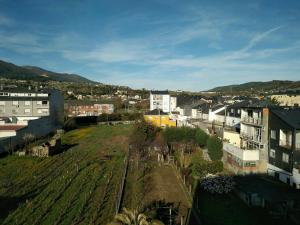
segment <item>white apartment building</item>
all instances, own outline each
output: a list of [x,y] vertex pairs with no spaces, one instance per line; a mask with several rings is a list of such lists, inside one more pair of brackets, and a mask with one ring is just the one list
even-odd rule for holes
[[168,113],[173,111],[176,109],[177,105],[177,98],[170,95],[171,94],[167,91],[150,91],[150,111],[154,110],[155,109],[160,109],[164,112]]

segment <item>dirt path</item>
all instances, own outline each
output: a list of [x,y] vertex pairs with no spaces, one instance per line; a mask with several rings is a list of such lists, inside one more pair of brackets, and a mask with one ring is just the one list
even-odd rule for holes
[[180,220],[180,216],[186,216],[189,207],[191,207],[189,202],[179,183],[179,181],[174,172],[173,168],[169,166],[165,165],[160,166],[158,165],[152,169],[150,173],[146,175],[145,180],[145,190],[144,203],[146,206],[152,204],[156,201],[163,201],[167,204],[172,204],[177,212],[178,213],[177,220]]

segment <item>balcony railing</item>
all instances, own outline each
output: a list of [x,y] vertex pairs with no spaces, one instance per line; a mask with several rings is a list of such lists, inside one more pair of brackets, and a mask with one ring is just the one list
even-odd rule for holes
[[242,122],[249,124],[260,126],[262,126],[262,120],[260,119],[255,118],[251,117],[246,117],[248,116],[242,118]]
[[252,135],[246,134],[248,133],[241,132],[240,135],[244,140],[250,141],[254,142],[259,143],[261,142],[260,138],[257,137]]
[[255,161],[259,160],[259,150],[255,150],[243,149],[237,147],[231,144],[225,142],[224,144],[223,142],[223,147],[224,151],[225,151],[237,157],[242,160],[246,160],[251,161],[249,160]]

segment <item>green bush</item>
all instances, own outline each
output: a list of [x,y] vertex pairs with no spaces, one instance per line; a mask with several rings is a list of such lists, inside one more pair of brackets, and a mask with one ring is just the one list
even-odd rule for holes
[[192,159],[190,169],[192,176],[196,176],[201,178],[206,176],[208,174],[215,174],[223,171],[223,163],[220,161],[206,161],[203,157],[202,151],[198,151],[193,155]]
[[205,146],[208,136],[205,132],[200,129],[191,128],[187,127],[167,127],[163,132],[163,136],[165,140],[169,143],[174,142],[191,142],[199,144],[201,146]]
[[208,137],[207,143],[208,153],[212,161],[220,160],[222,158],[223,154],[222,148],[223,148],[222,140],[220,140],[217,136],[213,136],[209,138]]
[[200,147],[206,146],[208,138],[209,138],[209,135],[204,132],[203,130],[199,129],[197,129],[195,135],[195,139],[197,143]]

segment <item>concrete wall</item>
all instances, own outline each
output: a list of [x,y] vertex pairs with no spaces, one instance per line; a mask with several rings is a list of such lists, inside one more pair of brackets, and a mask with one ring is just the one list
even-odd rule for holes
[[240,147],[240,134],[236,132],[230,131],[224,131],[223,135],[223,139],[228,140],[230,144],[231,144],[237,147]]
[[53,123],[53,118],[49,117],[43,117],[41,118],[36,120],[32,120],[28,121],[28,126],[22,129],[18,130],[17,129],[16,136],[11,137],[0,140],[0,152],[3,152],[8,151],[24,144],[24,140],[23,137],[27,134],[31,134],[36,138],[40,138],[44,136],[47,136],[49,133],[54,132],[58,129],[60,129],[62,126],[56,123]]

